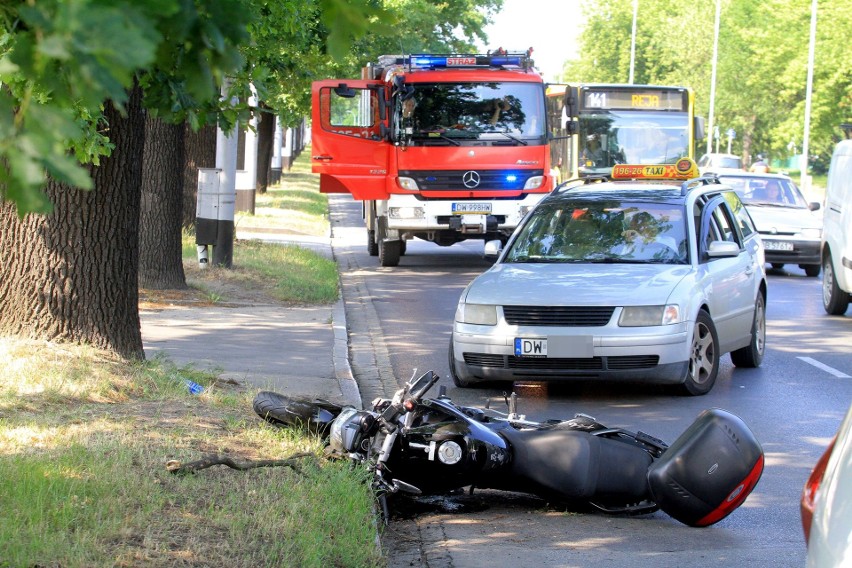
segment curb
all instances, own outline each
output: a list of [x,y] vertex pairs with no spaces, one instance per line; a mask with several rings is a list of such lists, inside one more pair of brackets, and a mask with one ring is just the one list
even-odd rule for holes
[[335,375],[344,398],[357,408],[362,410],[363,404],[357,382],[354,378],[349,360],[348,345],[348,335],[342,290],[340,296],[333,309],[332,324],[334,335],[334,340],[332,356]]

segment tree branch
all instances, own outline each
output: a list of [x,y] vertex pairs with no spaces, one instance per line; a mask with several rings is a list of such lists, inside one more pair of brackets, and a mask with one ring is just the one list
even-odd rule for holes
[[296,462],[300,459],[314,456],[309,452],[301,452],[284,459],[274,460],[236,460],[230,456],[215,454],[205,454],[202,459],[184,464],[177,460],[171,460],[166,463],[166,469],[173,474],[182,474],[193,473],[217,465],[224,465],[240,471],[263,467],[269,467],[284,466],[289,467],[298,473],[302,473]]

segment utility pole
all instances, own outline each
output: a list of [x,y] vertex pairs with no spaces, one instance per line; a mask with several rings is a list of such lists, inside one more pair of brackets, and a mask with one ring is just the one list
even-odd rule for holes
[[810,39],[808,63],[806,93],[803,144],[800,170],[800,186],[806,190],[810,189],[811,181],[808,172],[809,138],[809,128],[811,108],[812,90],[815,49],[815,41],[817,14],[817,0],[812,0],[810,31]]
[[[720,0],[716,0],[716,6],[714,32],[714,37],[712,63],[710,100],[709,115],[708,120],[710,129],[714,128],[714,115],[715,97],[717,69],[718,51],[718,42],[720,23],[720,19],[721,5]],[[707,153],[711,153],[712,149],[712,137],[707,135]]]
[[634,74],[635,52],[637,26],[638,8],[638,0],[633,0],[633,15],[632,28],[631,51],[630,61],[629,80],[629,84],[634,84]]

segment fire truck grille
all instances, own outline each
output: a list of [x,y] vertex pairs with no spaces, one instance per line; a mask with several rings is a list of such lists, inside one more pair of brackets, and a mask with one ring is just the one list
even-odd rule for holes
[[522,190],[529,178],[543,175],[543,170],[445,170],[425,171],[420,170],[416,171],[400,171],[399,176],[413,178],[421,191],[467,191],[472,190],[491,191],[500,190],[517,191]]

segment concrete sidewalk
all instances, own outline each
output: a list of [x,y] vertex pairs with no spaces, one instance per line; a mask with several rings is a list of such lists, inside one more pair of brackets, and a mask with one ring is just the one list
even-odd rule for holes
[[[270,304],[229,307],[196,307],[178,306],[161,309],[140,310],[143,344],[147,358],[162,355],[179,365],[191,364],[195,367],[217,372],[221,378],[235,380],[256,387],[289,395],[323,398],[338,403],[362,407],[361,397],[349,364],[345,311],[342,298],[335,304],[323,306],[291,307]],[[239,232],[237,238],[261,238],[268,241],[297,244],[333,258],[330,239],[292,235],[250,234]]]

